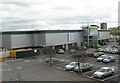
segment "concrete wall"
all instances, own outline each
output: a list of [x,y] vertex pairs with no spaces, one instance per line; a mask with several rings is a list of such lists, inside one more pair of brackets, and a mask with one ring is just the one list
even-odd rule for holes
[[62,33],[47,33],[46,36],[46,45],[50,46],[53,45],[60,45],[65,44],[74,43],[81,42],[82,41],[82,37],[81,34],[83,33],[79,32],[70,32],[64,33],[66,32]]
[[46,38],[45,34],[34,34],[34,46],[45,46],[46,44]]
[[110,31],[99,31],[98,36],[98,40],[107,39],[111,38],[110,37]]
[[8,49],[11,49],[11,35],[9,34],[5,34],[3,35],[2,36],[2,46]]
[[17,35],[14,34],[12,35],[11,36],[11,43],[12,41],[11,45],[13,45],[10,47],[14,48],[27,47],[35,45],[34,44],[34,39],[32,34],[17,34],[19,35],[15,34]]

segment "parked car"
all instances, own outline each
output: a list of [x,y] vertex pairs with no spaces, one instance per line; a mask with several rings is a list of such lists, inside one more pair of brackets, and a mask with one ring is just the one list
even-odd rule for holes
[[64,54],[64,50],[62,49],[58,49],[56,52],[59,54]]
[[120,54],[120,46],[118,46],[118,54]]
[[103,67],[97,71],[93,74],[94,76],[95,77],[103,79],[104,78],[107,76],[112,75],[114,75],[114,68],[108,67]]
[[[80,70],[81,68],[83,72],[86,71],[92,70],[92,64],[88,63],[80,63]],[[78,72],[79,67],[77,65],[74,69],[75,72]]]
[[112,48],[110,47],[108,47],[104,49],[104,52],[107,53],[111,53]]
[[70,49],[70,53],[75,53],[77,51],[74,49]]
[[107,45],[109,43],[107,42],[101,42],[100,45]]
[[113,45],[112,48],[118,48],[118,46],[117,45]]
[[104,54],[103,52],[99,52],[94,54],[94,58],[97,58],[101,56],[101,55],[105,55]]
[[94,56],[95,52],[93,51],[87,51],[87,55],[90,57]]
[[71,62],[67,65],[66,65],[65,69],[68,70],[72,70],[70,71],[75,70],[73,69],[77,66],[77,62]]
[[100,52],[104,52],[104,49],[103,48],[99,48],[95,51]]
[[104,60],[108,55],[102,55],[96,59],[98,60],[96,61],[100,62]]
[[111,53],[116,54],[114,53],[118,53],[118,48],[112,48],[111,51]]
[[106,56],[108,57],[104,58],[103,62],[105,63],[114,62],[116,58],[113,56]]

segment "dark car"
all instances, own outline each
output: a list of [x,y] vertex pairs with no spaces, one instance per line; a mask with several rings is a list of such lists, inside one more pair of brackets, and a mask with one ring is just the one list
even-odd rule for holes
[[99,52],[94,54],[94,58],[97,58],[104,54],[103,52]]
[[[92,64],[88,63],[80,63],[80,68],[84,73],[84,71],[88,71],[92,70]],[[79,67],[77,65],[74,69],[75,72],[78,72]]]
[[108,57],[104,58],[103,62],[106,63],[114,62],[116,58],[113,56],[106,56]]

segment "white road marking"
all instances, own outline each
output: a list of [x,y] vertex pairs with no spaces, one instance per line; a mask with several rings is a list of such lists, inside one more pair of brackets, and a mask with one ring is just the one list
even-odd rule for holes
[[120,75],[120,74],[116,75],[115,75],[107,78],[103,80],[101,81],[103,81],[116,77]]
[[23,67],[17,67],[17,69],[21,69]]
[[26,62],[30,62],[30,60],[23,60]]
[[103,81],[101,79],[97,79],[93,77],[95,76],[91,76],[83,75],[83,76],[94,80]]
[[118,67],[116,66],[110,66],[113,68],[118,69]]
[[16,60],[11,60],[14,61]]
[[92,71],[88,71],[83,74],[87,74],[94,71],[93,69]]
[[24,59],[15,59],[17,61],[22,60]]
[[14,69],[8,69],[10,68],[6,69],[9,71]]

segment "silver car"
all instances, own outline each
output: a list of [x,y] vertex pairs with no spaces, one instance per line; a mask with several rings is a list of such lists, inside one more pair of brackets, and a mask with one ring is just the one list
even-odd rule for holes
[[118,53],[118,49],[116,48],[112,48],[111,51],[111,53],[116,54],[114,53]]
[[97,71],[93,74],[94,76],[95,77],[103,79],[104,78],[107,76],[114,75],[114,68],[108,67],[103,67]]
[[111,53],[112,48],[110,47],[106,47],[108,48],[105,48],[104,52],[109,53]]
[[108,55],[101,55],[101,56],[97,58],[98,63],[99,62],[103,61],[107,56],[108,58]]
[[77,62],[71,62],[67,65],[66,65],[65,69],[68,70],[72,70],[70,71],[75,70],[73,69],[77,66]]

